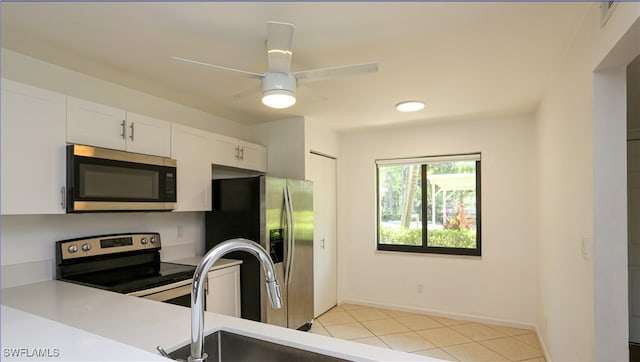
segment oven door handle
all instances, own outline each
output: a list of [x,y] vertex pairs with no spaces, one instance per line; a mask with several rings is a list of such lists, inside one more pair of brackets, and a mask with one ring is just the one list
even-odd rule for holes
[[191,283],[185,285],[173,288],[166,290],[148,293],[149,292],[142,291],[130,293],[128,295],[141,297],[147,299],[158,301],[165,301],[173,299],[182,296],[186,295],[190,295],[191,291]]

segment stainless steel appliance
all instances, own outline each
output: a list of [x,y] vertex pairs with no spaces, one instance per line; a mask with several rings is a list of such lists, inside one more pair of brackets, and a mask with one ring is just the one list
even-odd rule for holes
[[56,242],[56,279],[130,295],[189,307],[191,299],[191,283],[196,267],[160,261],[161,242],[159,233],[134,233],[128,234],[105,235],[66,240]]
[[275,264],[277,278],[280,283],[284,305],[280,310],[269,309],[264,284],[264,278],[256,260],[241,253],[230,253],[228,257],[244,260],[241,266],[241,316],[245,318],[291,328],[306,330],[310,328],[313,315],[313,196],[312,182],[307,181],[260,176],[246,178],[218,179],[212,181],[212,212],[206,212],[206,248],[210,249],[227,239],[244,238],[258,242],[269,252]]
[[128,211],[169,211],[176,208],[176,170],[177,162],[173,159],[81,145],[67,145],[67,169],[66,208],[67,212]]

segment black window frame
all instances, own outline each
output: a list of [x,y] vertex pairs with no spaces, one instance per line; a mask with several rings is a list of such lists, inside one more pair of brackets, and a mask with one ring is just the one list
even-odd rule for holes
[[421,165],[422,211],[424,216],[428,214],[427,195],[427,167],[430,158],[432,163],[439,159],[449,156],[456,157],[462,157],[458,160],[463,161],[465,156],[469,156],[469,161],[475,160],[476,164],[476,246],[474,249],[470,248],[462,248],[435,246],[429,246],[427,242],[428,241],[427,218],[423,216],[422,225],[422,245],[380,244],[381,219],[380,214],[380,184],[379,175],[380,165],[376,162],[376,250],[383,251],[436,254],[456,255],[465,256],[482,256],[482,223],[481,171],[481,153],[474,153],[472,154],[461,154],[442,156],[420,157],[416,163]]

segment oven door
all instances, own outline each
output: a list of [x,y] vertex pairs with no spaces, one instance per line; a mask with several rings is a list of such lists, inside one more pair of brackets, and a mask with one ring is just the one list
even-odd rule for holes
[[79,145],[68,145],[67,150],[67,212],[116,211],[166,211],[174,209],[176,204],[176,161],[168,158],[146,155]]
[[[191,299],[192,279],[174,283],[145,290],[128,293],[127,295],[139,297],[152,300],[159,301],[182,306],[189,307],[191,306]],[[205,283],[205,295],[207,294],[208,288],[208,280]],[[206,297],[205,299],[205,310],[206,308]]]

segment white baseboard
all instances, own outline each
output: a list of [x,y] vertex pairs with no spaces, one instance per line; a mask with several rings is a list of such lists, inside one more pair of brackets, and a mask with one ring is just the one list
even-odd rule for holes
[[551,362],[551,359],[549,358],[549,354],[544,340],[541,335],[540,331],[537,326],[536,326],[535,330],[537,338],[542,350],[544,357],[547,362]]
[[425,314],[454,319],[461,319],[476,322],[531,330],[532,332],[536,332],[536,325],[530,323],[480,316],[461,313],[455,313],[425,308],[413,307],[401,305],[381,303],[362,299],[353,298],[339,301],[338,305],[347,304],[356,304],[371,307],[402,311],[421,314]]

